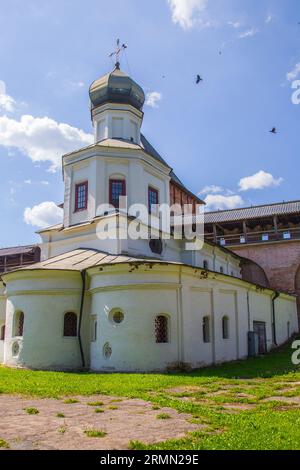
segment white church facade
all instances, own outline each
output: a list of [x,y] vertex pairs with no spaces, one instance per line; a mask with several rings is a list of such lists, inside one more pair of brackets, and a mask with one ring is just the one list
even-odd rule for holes
[[[195,217],[195,207],[204,204],[184,186],[167,163],[141,134],[145,96],[143,90],[129,77],[121,71],[118,63],[113,71],[93,83],[90,89],[92,118],[95,131],[95,144],[63,156],[63,173],[65,189],[63,223],[41,231],[42,262],[4,273],[0,282],[0,362],[8,366],[50,370],[87,369],[98,371],[163,371],[182,367],[191,369],[248,357],[249,352],[264,353],[288,340],[298,329],[296,298],[242,280],[240,257],[216,244],[204,242],[202,249],[186,250],[187,240],[177,238],[168,218],[161,217],[156,206],[189,203]],[[146,236],[137,238],[127,236],[130,223]],[[134,210],[135,204],[141,204],[148,209],[138,216]],[[127,197],[127,208],[120,202]],[[149,213],[151,217],[151,235],[149,231]]]

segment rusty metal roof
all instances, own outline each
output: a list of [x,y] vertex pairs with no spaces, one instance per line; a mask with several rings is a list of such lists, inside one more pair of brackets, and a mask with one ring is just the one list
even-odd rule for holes
[[140,258],[123,255],[113,255],[96,250],[83,248],[84,249],[79,249],[59,255],[53,258],[21,268],[17,269],[17,271],[28,270],[51,270],[82,271],[93,267],[129,263],[150,263],[173,264],[182,264],[178,263],[168,262],[153,258]]
[[251,219],[271,217],[277,215],[285,215],[300,214],[300,201],[289,201],[280,203],[256,206],[245,208],[236,209],[224,211],[206,212],[205,215],[205,224],[214,223],[231,222]]

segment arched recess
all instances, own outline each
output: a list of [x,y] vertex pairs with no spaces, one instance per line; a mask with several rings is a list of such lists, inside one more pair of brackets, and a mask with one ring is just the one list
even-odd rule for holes
[[253,261],[245,258],[242,263],[242,270],[241,268],[242,275],[242,279],[249,282],[260,285],[264,287],[269,288],[270,287],[270,283],[268,278],[263,268],[259,265]]

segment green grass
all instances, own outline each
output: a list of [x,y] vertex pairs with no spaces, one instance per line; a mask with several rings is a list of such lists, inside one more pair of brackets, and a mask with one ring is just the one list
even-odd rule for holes
[[87,403],[88,406],[95,407],[102,406],[105,404],[101,401],[94,401],[96,402],[91,402]]
[[39,414],[39,410],[35,408],[27,408],[23,410],[26,411],[27,414],[31,415],[35,415]]
[[62,413],[57,413],[56,416],[58,418],[65,418],[65,415]]
[[107,434],[106,432],[99,430],[86,430],[85,433],[88,436],[86,437],[95,438],[104,438]]
[[171,419],[171,416],[169,414],[165,413],[161,413],[156,416],[157,419],[166,420]]
[[9,449],[10,447],[9,445],[5,440],[1,439],[0,440],[0,448],[5,449]]
[[93,411],[96,413],[104,413],[105,411],[105,410],[101,408],[97,408]]
[[69,398],[71,399],[67,399],[63,402],[66,404],[75,404],[80,402],[76,399]]
[[118,410],[118,407],[113,405],[112,405],[107,408],[110,410]]
[[[44,398],[49,397],[67,399],[67,403],[77,403],[71,396],[83,396],[102,395],[143,399],[152,402],[152,409],[157,410],[168,407],[190,415],[191,422],[203,425],[199,431],[188,434],[184,439],[168,441],[149,446],[139,442],[130,443],[133,449],[177,449],[181,450],[202,449],[295,449],[300,450],[300,405],[296,406],[281,402],[275,397],[300,397],[300,367],[291,363],[292,348],[287,346],[265,357],[231,363],[190,373],[142,374],[108,374],[41,372],[11,369],[0,367],[0,393]],[[229,406],[239,408],[228,409]],[[95,407],[97,402],[92,402]]]

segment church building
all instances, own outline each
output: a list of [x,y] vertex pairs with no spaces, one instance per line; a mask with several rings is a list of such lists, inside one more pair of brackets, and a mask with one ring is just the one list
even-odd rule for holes
[[[50,370],[138,371],[163,371],[181,368],[192,369],[266,353],[274,347],[285,343],[298,329],[296,297],[242,277],[243,258],[212,240],[205,240],[201,249],[189,249],[189,240],[178,237],[173,217],[161,217],[159,206],[190,206],[190,220],[197,218],[198,208],[205,204],[185,187],[169,165],[152,146],[141,132],[145,96],[142,88],[121,70],[118,61],[113,71],[97,80],[90,87],[91,114],[95,138],[94,144],[62,156],[64,188],[63,223],[41,230],[41,261],[6,271],[0,279],[0,362],[8,366]],[[138,230],[142,237],[128,236],[128,226]],[[137,203],[147,209],[137,215],[135,208]]]

